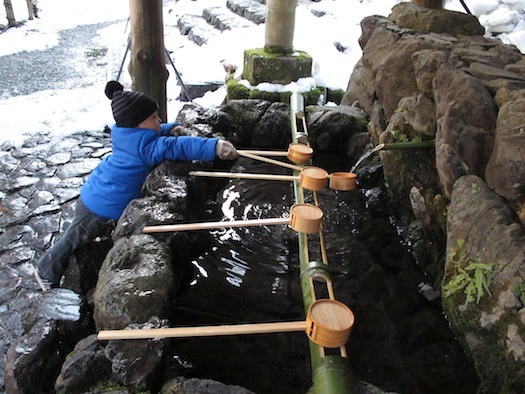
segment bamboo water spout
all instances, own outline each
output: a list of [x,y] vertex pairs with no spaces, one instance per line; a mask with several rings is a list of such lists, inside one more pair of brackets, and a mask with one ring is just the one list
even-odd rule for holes
[[407,142],[389,143],[381,144],[376,147],[377,148],[381,146],[381,148],[376,150],[396,150],[413,149],[432,148],[436,145],[434,140],[426,140],[424,141],[413,141]]
[[[343,346],[340,351],[341,355],[326,355],[323,348],[312,341],[309,342],[310,352],[310,359],[312,372],[313,390],[314,394],[337,393],[353,394],[354,390],[354,382],[349,363],[346,357],[346,351]],[[291,115],[292,142],[308,136],[299,132],[296,127],[295,114],[303,111],[303,102],[302,97],[299,93],[293,92],[290,99]],[[308,242],[306,235],[298,232],[299,256],[299,260],[302,273],[307,269],[309,263]],[[315,295],[312,289],[311,282],[311,278],[305,275],[301,279],[301,288],[303,297],[303,301],[305,308],[309,308],[315,300]],[[298,182],[294,182],[295,203],[304,203],[304,196],[302,190]]]

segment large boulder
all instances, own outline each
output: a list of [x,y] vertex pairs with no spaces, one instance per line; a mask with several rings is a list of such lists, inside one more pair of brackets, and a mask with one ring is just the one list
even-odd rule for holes
[[7,393],[23,393],[25,394],[47,392],[52,392],[53,384],[51,380],[58,373],[62,361],[64,357],[63,353],[57,351],[57,344],[60,338],[58,320],[40,319],[26,335],[22,336],[14,343],[10,347],[6,355],[4,382]]
[[77,343],[73,350],[62,366],[60,374],[57,379],[54,387],[57,392],[82,392],[86,391],[97,382],[111,379],[111,362],[104,356],[104,347],[97,339],[96,334],[92,334]]
[[222,384],[223,383],[208,379],[202,379],[178,377],[165,383],[159,393],[164,394],[190,393],[213,394],[217,393],[232,394],[252,394],[253,392],[239,386]]
[[454,185],[447,220],[447,247],[445,269],[443,280],[443,304],[453,327],[474,359],[477,370],[482,380],[483,392],[525,392],[525,254],[525,232],[522,226],[516,222],[516,217],[501,197],[489,189],[485,182],[477,176],[462,176]]
[[522,224],[525,225],[525,121],[523,114],[523,110],[525,107],[525,98],[508,102],[501,107],[498,114],[495,136],[494,148],[491,154],[485,173],[488,185],[495,191],[506,199],[512,208],[517,212],[520,217]]
[[390,18],[399,26],[412,29],[420,33],[427,33],[431,32],[438,33],[444,33],[452,35],[457,35],[459,34],[473,36],[484,34],[484,29],[475,16],[459,12],[443,9],[432,9],[419,6],[410,2],[403,2],[394,6],[391,13]]
[[338,153],[346,153],[351,136],[367,131],[367,120],[363,112],[359,108],[343,105],[333,107],[329,106],[322,107],[316,106],[311,106],[307,107],[307,119],[309,126],[308,130],[310,141],[315,152],[321,153],[325,152]]
[[[457,155],[465,165],[470,174],[483,176],[493,144],[493,137],[497,113],[495,104],[487,90],[479,80],[460,70],[443,64],[435,75],[435,95],[437,126],[436,139],[436,145],[447,144]],[[450,196],[452,186],[457,178],[444,177],[444,174],[455,174],[444,167],[449,161],[442,161],[438,156],[437,164],[441,182],[446,195]]]
[[[111,372],[112,379],[127,387],[132,387],[136,390],[144,391],[148,389],[157,393],[162,381],[161,372],[166,341],[155,339],[148,339],[146,340],[120,340],[110,341],[106,346],[104,350],[105,357],[111,362]],[[166,321],[162,321],[153,317],[150,321],[144,324],[128,326],[128,329],[138,329],[159,328],[166,325]]]
[[133,323],[144,323],[153,316],[165,317],[169,315],[173,296],[175,292],[177,284],[172,265],[171,253],[167,245],[156,240],[150,235],[134,235],[129,237],[120,238],[108,254],[101,268],[97,285],[94,295],[94,319],[98,329],[122,329]]
[[230,100],[219,109],[226,114],[225,119],[226,119],[225,126],[229,131],[228,135],[228,139],[233,142],[236,146],[250,146],[252,132],[260,121],[269,107],[271,103],[263,100],[238,100]]

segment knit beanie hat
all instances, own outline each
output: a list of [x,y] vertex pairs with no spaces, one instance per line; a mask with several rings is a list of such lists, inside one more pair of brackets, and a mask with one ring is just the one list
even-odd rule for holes
[[123,85],[116,81],[111,81],[106,84],[105,92],[106,96],[111,100],[111,105],[114,118],[118,127],[135,127],[150,116],[152,114],[159,108],[157,102],[152,98],[146,94],[140,92],[124,91]]

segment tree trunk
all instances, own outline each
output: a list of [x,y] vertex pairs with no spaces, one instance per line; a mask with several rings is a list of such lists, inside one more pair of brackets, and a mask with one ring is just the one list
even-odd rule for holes
[[297,3],[297,0],[267,0],[267,13],[265,31],[265,50],[274,53],[281,53],[285,54],[293,52],[293,42],[295,19],[295,11]]
[[165,123],[167,119],[166,96],[166,82],[168,78],[168,72],[165,65],[165,54],[162,9],[162,0],[130,0],[131,51],[130,69],[129,69],[132,79],[132,90],[143,92],[149,95],[157,101],[159,105],[159,116]]
[[32,0],[26,0],[27,7],[28,11],[28,18],[29,20],[33,20],[34,16],[33,11],[33,5]]
[[13,27],[17,25],[12,6],[11,0],[4,0],[4,4],[6,12],[6,16],[8,21],[8,25],[9,27]]
[[412,0],[411,2],[419,6],[429,8],[438,9],[442,9],[444,4],[444,0]]

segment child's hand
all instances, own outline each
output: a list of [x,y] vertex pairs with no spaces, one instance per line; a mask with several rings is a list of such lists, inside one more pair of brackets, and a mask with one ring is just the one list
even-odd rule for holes
[[223,160],[232,160],[238,157],[236,149],[233,144],[228,141],[224,140],[218,140],[216,147],[216,153],[219,158]]

